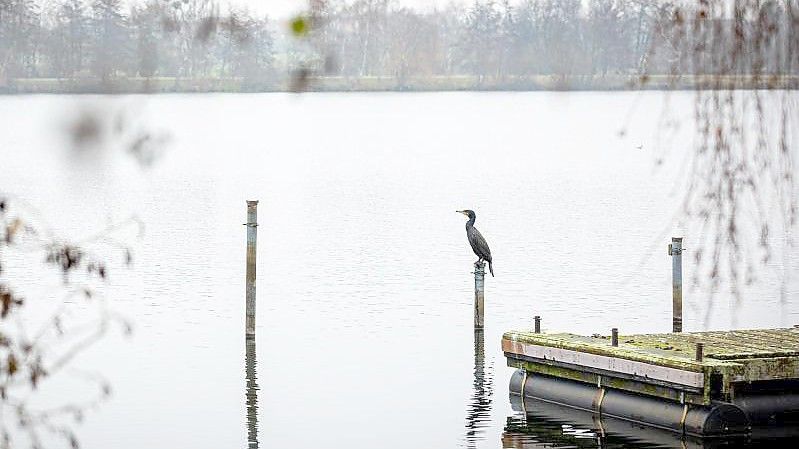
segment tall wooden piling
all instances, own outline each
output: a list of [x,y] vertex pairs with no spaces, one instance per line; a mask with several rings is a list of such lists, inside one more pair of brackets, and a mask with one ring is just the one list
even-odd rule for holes
[[256,270],[257,236],[257,210],[258,200],[247,201],[247,229],[246,280],[246,324],[245,326],[247,338],[254,338],[255,334],[256,293]]
[[672,276],[673,310],[673,332],[682,332],[682,260],[681,256],[682,252],[682,237],[673,237],[672,242],[669,246],[669,255],[672,256]]
[[484,328],[484,290],[485,268],[485,262],[479,261],[474,264],[475,269],[474,273],[475,279],[474,317],[474,329],[480,329]]

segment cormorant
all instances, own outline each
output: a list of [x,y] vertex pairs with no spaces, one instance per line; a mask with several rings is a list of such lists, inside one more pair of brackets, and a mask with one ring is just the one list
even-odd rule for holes
[[460,211],[455,211],[466,215],[469,219],[466,224],[467,237],[474,252],[479,258],[476,264],[484,260],[488,262],[490,272],[493,278],[494,275],[492,264],[492,258],[489,246],[484,238],[478,230],[474,226],[476,215],[473,210],[464,210]]

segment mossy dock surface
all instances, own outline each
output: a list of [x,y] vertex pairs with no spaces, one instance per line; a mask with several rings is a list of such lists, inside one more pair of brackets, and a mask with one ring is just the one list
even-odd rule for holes
[[[799,381],[799,328],[680,333],[620,335],[618,346],[612,346],[610,335],[581,336],[565,333],[550,334],[520,331],[507,332],[503,335],[502,346],[510,366],[524,369],[528,372],[601,385],[611,388],[688,403],[708,405],[713,401],[732,401],[737,393],[777,382]],[[699,342],[703,345],[703,360],[696,360],[696,347]]]

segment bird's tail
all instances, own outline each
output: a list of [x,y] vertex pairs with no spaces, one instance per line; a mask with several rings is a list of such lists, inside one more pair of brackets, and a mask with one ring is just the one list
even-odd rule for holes
[[494,276],[492,264],[492,262],[490,261],[488,262],[489,266],[489,270],[492,276],[493,278]]

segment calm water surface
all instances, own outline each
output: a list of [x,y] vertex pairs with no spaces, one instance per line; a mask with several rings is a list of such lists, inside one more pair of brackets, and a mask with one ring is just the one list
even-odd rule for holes
[[[147,447],[237,448],[259,447],[622,447],[631,445],[676,446],[680,441],[619,426],[606,437],[599,435],[589,418],[543,407],[526,419],[513,409],[506,392],[509,375],[499,344],[503,330],[532,327],[532,316],[542,315],[544,329],[592,334],[618,327],[624,332],[667,332],[670,328],[670,261],[665,252],[668,236],[685,234],[687,248],[700,237],[673,224],[683,189],[686,155],[691,146],[691,93],[671,94],[671,114],[684,124],[667,139],[657,137],[663,93],[525,93],[174,95],[109,98],[46,96],[0,98],[0,188],[38,207],[38,218],[66,237],[81,239],[135,213],[146,225],[145,237],[120,236],[136,248],[134,268],[111,272],[110,306],[134,322],[135,334],[128,339],[114,332],[76,361],[81,368],[101,373],[113,384],[113,396],[78,427],[84,447],[129,449]],[[705,321],[707,290],[686,292],[685,330],[788,326],[799,322],[797,283],[788,282],[788,301],[779,301],[780,274],[799,269],[799,261],[791,253],[784,264],[765,267],[737,309],[723,289]],[[63,136],[64,124],[86,107],[128,111],[136,120],[132,127],[170,132],[171,144],[152,168],[145,171],[121,151],[71,151]],[[478,211],[477,225],[492,247],[496,277],[487,279],[485,332],[472,332],[472,254],[465,237],[463,216],[454,212],[467,207]],[[257,340],[246,346],[244,336],[245,201],[259,198],[258,297]],[[39,261],[20,261],[8,270],[35,307],[48,308],[60,278],[42,279],[28,268]],[[60,379],[46,393],[64,399],[66,392],[81,395],[77,380]]]

